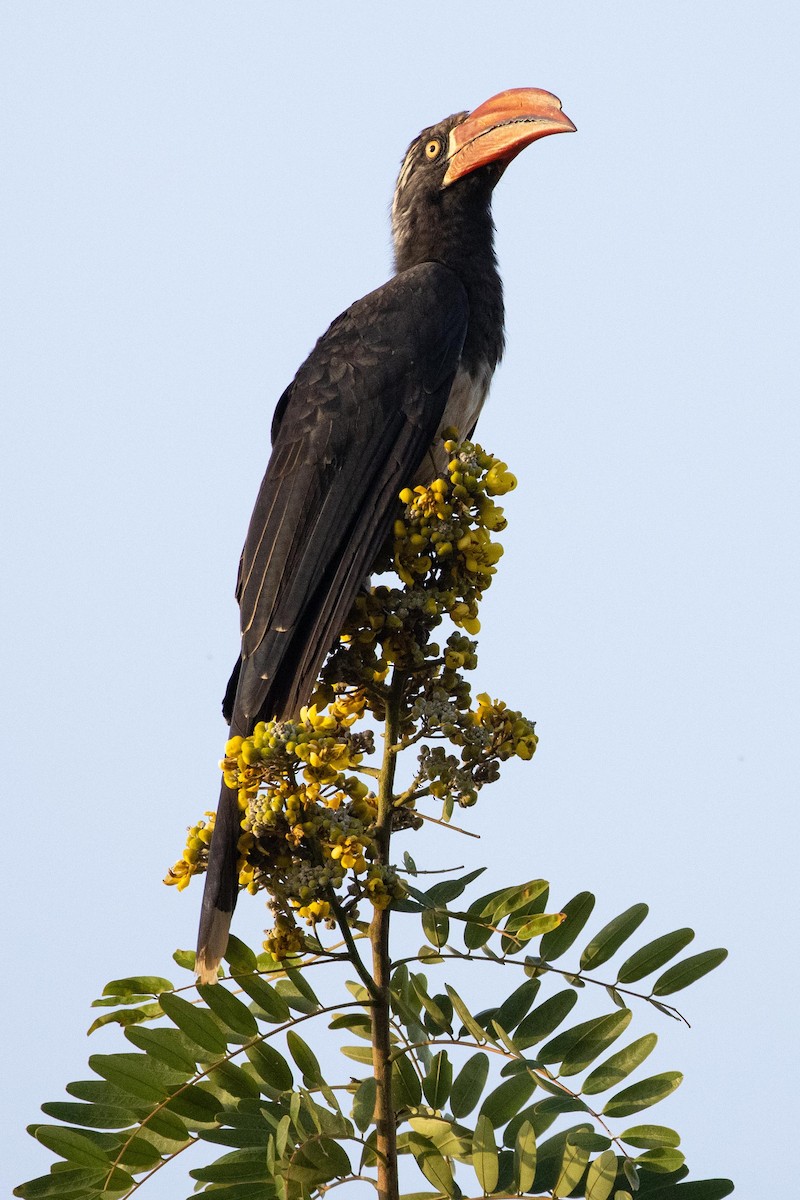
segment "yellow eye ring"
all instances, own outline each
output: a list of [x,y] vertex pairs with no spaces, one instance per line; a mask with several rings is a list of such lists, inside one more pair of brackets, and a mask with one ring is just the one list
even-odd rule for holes
[[425,145],[425,152],[426,158],[430,161],[435,160],[441,152],[441,142],[437,139],[432,139]]

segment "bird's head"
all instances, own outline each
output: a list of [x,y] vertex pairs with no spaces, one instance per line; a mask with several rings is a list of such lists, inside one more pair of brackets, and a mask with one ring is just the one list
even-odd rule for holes
[[518,88],[498,93],[470,113],[460,112],[422,131],[408,148],[398,177],[392,205],[392,229],[398,270],[423,260],[447,257],[447,246],[453,237],[463,237],[465,222],[476,220],[490,223],[489,208],[493,188],[513,158],[534,141],[551,134],[574,131],[575,127],[562,111],[559,99],[542,89]]

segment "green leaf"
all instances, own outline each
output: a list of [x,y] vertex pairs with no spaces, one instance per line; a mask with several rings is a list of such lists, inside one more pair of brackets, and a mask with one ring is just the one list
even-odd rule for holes
[[615,1117],[627,1116],[640,1111],[660,1101],[673,1092],[682,1082],[683,1076],[680,1072],[672,1071],[654,1076],[633,1085],[618,1093],[607,1102],[603,1110],[604,1115]]
[[577,993],[571,989],[564,989],[546,1000],[535,1008],[521,1023],[517,1029],[514,1040],[519,1049],[525,1049],[537,1043],[550,1034],[567,1016],[577,1001]]
[[209,1012],[189,1002],[182,997],[171,993],[163,993],[160,999],[164,1011],[177,1027],[202,1048],[214,1054],[225,1054],[227,1050],[227,1043],[217,1024]]
[[583,971],[592,970],[609,960],[626,940],[631,936],[647,916],[649,909],[646,904],[640,903],[632,906],[605,925],[586,947],[581,955],[580,967]]
[[413,1116],[408,1118],[411,1128],[432,1141],[444,1158],[455,1158],[461,1161],[470,1161],[472,1152],[472,1132],[446,1117],[425,1117]]
[[[452,1032],[452,1022],[439,1004],[427,993],[422,976],[416,974],[411,977],[412,985],[421,1003],[433,1024],[432,1032]],[[448,987],[448,996],[453,1000]]]
[[[306,1014],[318,1011],[322,1006],[316,994],[304,976],[297,969],[286,969],[286,978],[279,981],[277,986],[279,991],[286,999],[289,1005],[302,1013]],[[301,999],[306,1004],[300,1004]]]
[[267,1086],[268,1090],[266,1094],[271,1095],[291,1090],[294,1082],[292,1072],[288,1064],[281,1054],[272,1046],[266,1043],[258,1043],[247,1048],[245,1052],[248,1059],[261,1079]]
[[43,1103],[41,1107],[45,1114],[59,1120],[72,1124],[94,1129],[122,1130],[138,1123],[138,1119],[133,1110],[116,1106],[64,1101]]
[[626,1029],[632,1018],[632,1012],[628,1009],[622,1009],[596,1019],[577,1041],[573,1043],[563,1058],[559,1073],[563,1076],[571,1076],[584,1070],[602,1054]]
[[213,984],[197,985],[197,991],[210,1009],[230,1032],[232,1036],[228,1040],[233,1041],[252,1038],[258,1034],[258,1025],[256,1019],[244,1003],[225,988],[221,983]]
[[170,1098],[167,1104],[167,1109],[190,1123],[192,1126],[214,1124],[220,1111],[224,1108],[224,1103],[207,1085],[191,1084],[183,1087]]
[[516,918],[509,919],[504,929],[509,935],[513,935],[517,942],[527,942],[538,936],[546,934],[557,929],[565,921],[562,913],[541,913],[530,916],[526,916],[518,922]]
[[113,1146],[119,1145],[117,1139],[110,1135],[96,1135],[92,1137],[81,1130],[55,1125],[38,1125],[35,1131],[36,1140],[62,1158],[79,1166],[109,1168],[113,1157],[109,1155],[109,1149],[104,1149],[95,1139],[101,1137],[109,1138]]
[[269,983],[258,975],[244,975],[237,980],[240,987],[248,994],[268,1020],[274,1023],[280,1023],[286,1021],[290,1015],[290,1010],[287,1003]]
[[485,1194],[489,1194],[494,1191],[497,1185],[499,1174],[499,1163],[493,1125],[485,1114],[481,1113],[477,1119],[472,1144],[472,1165],[480,1186]]
[[307,1141],[302,1145],[296,1153],[289,1171],[290,1178],[305,1179],[317,1186],[339,1176],[347,1176],[351,1174],[352,1168],[349,1158],[343,1146],[329,1137],[321,1137]]
[[369,1018],[366,1014],[358,1013],[345,1013],[343,1014],[335,1014],[328,1027],[332,1030],[345,1029],[352,1033],[371,1041],[371,1023]]
[[536,979],[527,979],[513,991],[495,1012],[494,1019],[503,1030],[509,1033],[513,1031],[529,1011],[535,999],[540,987],[540,981]]
[[457,1015],[465,1028],[474,1038],[480,1042],[488,1041],[496,1043],[494,1038],[488,1035],[486,1031],[471,1013],[464,1002],[455,990],[449,984],[445,984],[447,994]]
[[635,1161],[638,1166],[652,1172],[665,1174],[679,1170],[685,1162],[685,1157],[681,1151],[674,1147],[660,1147],[647,1150],[636,1157]]
[[188,1076],[195,1072],[197,1061],[201,1054],[200,1048],[176,1028],[139,1029],[134,1028],[126,1031],[126,1038],[135,1046],[165,1065]]
[[637,1148],[650,1149],[665,1147],[676,1147],[680,1145],[680,1138],[677,1132],[667,1127],[651,1124],[646,1124],[627,1128],[618,1138],[627,1144]]
[[461,895],[469,884],[486,872],[486,868],[478,868],[459,878],[444,880],[434,885],[428,890],[427,895],[434,905],[448,904]]
[[450,927],[450,919],[446,913],[436,909],[425,909],[422,914],[421,921],[423,932],[428,941],[438,950],[445,946],[448,940]]
[[624,1009],[582,1022],[562,1032],[548,1042],[537,1054],[543,1063],[562,1063],[561,1074],[568,1075],[575,1074],[582,1070],[610,1045],[626,1028],[632,1017],[632,1010]]
[[611,1056],[591,1072],[584,1082],[581,1091],[586,1095],[593,1095],[616,1086],[647,1058],[657,1043],[657,1036],[652,1033],[640,1038]]
[[589,892],[581,892],[570,900],[562,909],[566,919],[559,927],[544,935],[540,944],[540,956],[549,963],[559,957],[571,947],[588,921],[595,904],[595,897]]
[[456,1196],[458,1193],[450,1167],[433,1143],[428,1139],[417,1133],[408,1134],[407,1144],[425,1178],[437,1189],[449,1196]]
[[123,1008],[104,1014],[93,1021],[86,1032],[90,1035],[100,1028],[110,1024],[117,1024],[123,1029],[158,1018],[162,1014],[161,1006],[157,1003],[151,1003],[132,1008]]
[[420,1104],[422,1097],[422,1089],[420,1080],[408,1055],[400,1054],[392,1063],[392,1083],[395,1103],[396,1107],[404,1106],[410,1108],[415,1108]]
[[438,1110],[442,1109],[447,1101],[452,1083],[452,1065],[448,1057],[447,1052],[443,1050],[433,1057],[429,1068],[423,1081],[423,1091],[426,1099],[433,1109]]
[[130,977],[112,981],[105,986],[102,993],[103,997],[110,996],[122,999],[135,995],[145,995],[160,996],[161,993],[174,991],[174,985],[166,978],[155,976],[141,976],[137,977]]
[[523,1120],[516,1135],[514,1154],[514,1168],[515,1190],[522,1193],[531,1192],[536,1169],[537,1149],[534,1127],[529,1120]]
[[477,949],[486,944],[501,921],[512,912],[537,898],[549,886],[545,880],[536,880],[520,886],[502,889],[492,892],[476,900],[467,910],[464,934],[464,942],[467,949]]
[[590,1165],[587,1176],[585,1196],[587,1200],[607,1200],[612,1192],[618,1169],[617,1156],[610,1148],[602,1152]]
[[689,1181],[673,1184],[669,1183],[647,1191],[647,1200],[722,1200],[733,1192],[734,1188],[732,1181],[725,1179],[709,1179],[707,1180]]
[[[179,1116],[165,1108],[160,1108],[148,1115],[143,1123],[148,1131],[163,1143],[167,1144],[172,1143],[183,1144],[189,1140],[189,1134],[186,1126]],[[175,1150],[174,1144],[170,1152]]]
[[260,1095],[259,1085],[252,1075],[246,1071],[241,1066],[229,1061],[224,1061],[210,1071],[207,1077],[209,1081],[217,1091],[223,1091],[229,1096],[236,1099],[258,1099]]
[[213,1183],[269,1182],[264,1153],[255,1148],[238,1149],[223,1156],[208,1166],[194,1169],[189,1172],[190,1176],[197,1181]]
[[340,1052],[346,1057],[354,1061],[364,1065],[372,1065],[373,1058],[371,1046],[363,1045],[365,1046],[344,1046],[340,1047]]
[[653,995],[661,996],[674,993],[690,985],[720,965],[728,957],[728,952],[724,947],[703,952],[683,960],[667,970],[656,981],[652,990]]
[[661,967],[690,943],[695,935],[692,929],[685,927],[664,935],[648,943],[628,958],[618,971],[617,982],[624,984],[635,982]]
[[417,876],[417,868],[414,860],[406,850],[403,856],[403,863],[406,871],[413,876]]
[[495,1129],[502,1127],[525,1105],[536,1087],[536,1080],[529,1074],[520,1074],[504,1081],[487,1096],[480,1110],[482,1115],[487,1116]]
[[581,1180],[589,1158],[589,1151],[567,1139],[562,1158],[560,1171],[553,1192],[554,1199],[568,1196]]
[[454,1117],[459,1118],[468,1115],[476,1106],[482,1094],[489,1071],[489,1060],[487,1054],[478,1051],[466,1061],[453,1081],[450,1097],[450,1109]]
[[234,935],[229,934],[227,946],[224,957],[231,969],[231,973],[235,975],[256,972],[258,964],[256,955],[251,948]]
[[188,1076],[188,1072],[177,1072],[160,1064],[145,1054],[120,1053],[109,1055],[92,1055],[89,1059],[89,1067],[128,1097],[132,1096],[150,1102],[158,1102],[165,1098],[174,1087],[184,1082]]
[[97,1196],[110,1197],[116,1195],[124,1195],[134,1188],[134,1182],[130,1175],[117,1168],[108,1178],[108,1166],[104,1169],[75,1167],[53,1172],[47,1176],[39,1177],[15,1188],[13,1194],[26,1200],[88,1200]]
[[354,1121],[358,1129],[363,1132],[372,1124],[377,1094],[377,1082],[372,1075],[361,1081],[354,1095],[352,1112]]
[[293,1030],[289,1030],[286,1035],[287,1047],[294,1061],[301,1071],[305,1082],[309,1087],[324,1082],[318,1059],[305,1041]]

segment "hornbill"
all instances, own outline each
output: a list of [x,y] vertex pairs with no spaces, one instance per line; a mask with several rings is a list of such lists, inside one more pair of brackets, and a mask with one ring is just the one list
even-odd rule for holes
[[[386,284],[349,306],[321,337],[278,402],[272,424],[272,452],[256,502],[242,554],[236,594],[240,605],[242,646],[222,707],[232,735],[249,736],[258,720],[295,718],[312,694],[318,673],[390,530],[399,491],[410,483],[433,480],[444,464],[441,430],[454,426],[462,437],[471,436],[504,345],[502,288],[493,247],[492,191],[509,162],[526,146],[543,136],[575,130],[556,97],[541,89],[504,90],[470,113],[458,113],[423,131],[409,146],[400,171],[391,208],[396,273]],[[195,968],[201,982],[214,982],[225,948],[238,889],[237,845],[241,830],[237,793],[223,783],[209,853]]]

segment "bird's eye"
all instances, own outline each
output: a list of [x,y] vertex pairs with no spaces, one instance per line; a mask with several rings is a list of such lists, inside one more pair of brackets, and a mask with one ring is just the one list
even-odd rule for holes
[[441,142],[437,139],[432,139],[425,145],[425,152],[426,158],[430,161],[435,160],[439,155],[441,151]]

